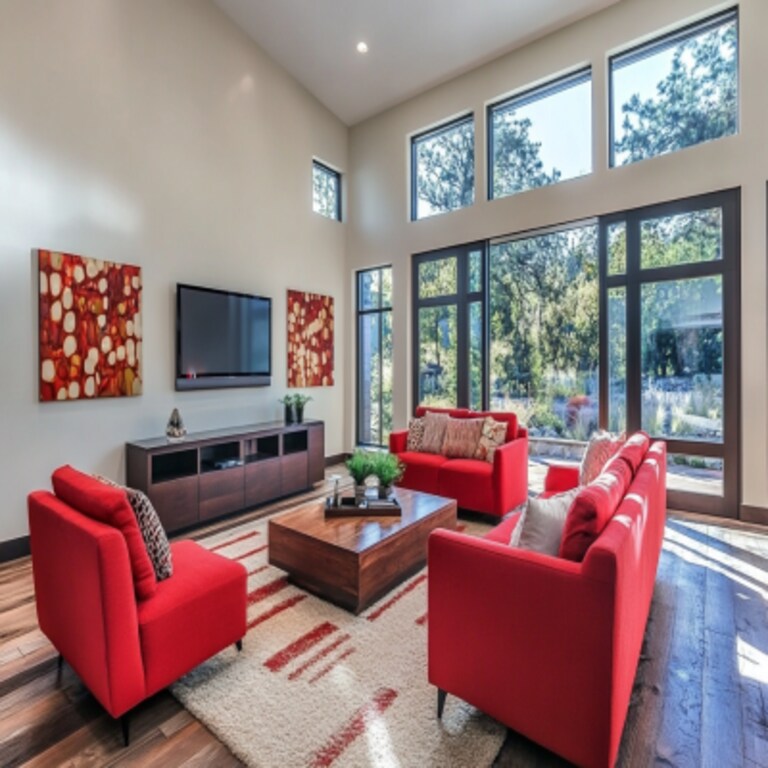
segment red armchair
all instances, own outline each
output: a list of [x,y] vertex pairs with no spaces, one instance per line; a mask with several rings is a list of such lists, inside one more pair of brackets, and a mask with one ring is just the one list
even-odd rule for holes
[[[518,425],[516,414],[509,412],[496,412],[478,413],[463,409],[444,409],[453,418],[474,418],[484,416],[507,422],[507,441],[495,451],[493,464],[484,460],[448,458],[439,454],[407,451],[407,429],[390,433],[390,452],[397,455],[405,466],[405,473],[397,485],[455,499],[459,508],[495,515],[501,517],[525,501],[528,493],[528,434],[526,429]],[[420,407],[416,411],[416,417],[421,416],[428,410],[442,410]]]
[[[482,539],[440,529],[430,535],[428,557],[428,680],[438,688],[438,717],[442,714],[447,692],[459,697],[518,732],[580,766],[607,768],[616,761],[650,605],[663,535],[666,507],[666,444],[657,441],[647,451],[612,517],[579,563],[510,547],[508,541],[521,515],[512,515]],[[569,474],[557,468],[548,482],[562,491]]]
[[124,531],[95,518],[104,512],[125,511],[119,504],[128,504],[125,493],[66,467],[70,503],[77,499],[85,514],[48,491],[33,491],[28,499],[32,561],[38,620],[41,629],[59,652],[59,666],[65,659],[111,716],[122,719],[124,740],[128,743],[128,711],[231,643],[240,647],[246,631],[246,570],[242,565],[208,551],[190,540],[171,544],[174,575],[147,588],[146,579],[140,591],[154,593],[143,599],[137,598],[136,564]]

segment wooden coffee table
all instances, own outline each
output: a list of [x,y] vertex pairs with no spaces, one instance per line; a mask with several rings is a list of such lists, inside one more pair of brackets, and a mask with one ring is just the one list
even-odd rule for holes
[[456,529],[457,506],[454,500],[397,487],[395,494],[403,510],[400,517],[364,516],[325,519],[323,502],[313,502],[275,517],[269,521],[269,563],[287,572],[294,583],[355,613],[359,613],[426,564],[428,535],[436,528]]

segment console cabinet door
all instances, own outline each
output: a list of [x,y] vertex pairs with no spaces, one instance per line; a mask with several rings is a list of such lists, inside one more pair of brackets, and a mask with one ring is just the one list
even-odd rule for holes
[[282,468],[282,495],[286,495],[306,490],[309,485],[308,478],[308,452],[304,451],[284,455],[281,460]]
[[281,458],[276,458],[254,462],[246,466],[245,485],[245,507],[253,507],[272,500],[282,495],[282,481]]
[[313,484],[323,481],[325,476],[324,424],[313,424],[308,431],[308,483]]

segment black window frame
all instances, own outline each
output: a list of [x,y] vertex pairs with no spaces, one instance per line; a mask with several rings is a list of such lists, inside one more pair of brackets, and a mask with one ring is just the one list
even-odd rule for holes
[[739,7],[736,5],[656,37],[649,41],[632,46],[608,57],[607,68],[608,100],[608,157],[609,169],[624,167],[615,163],[615,140],[614,109],[615,103],[613,74],[615,69],[629,66],[686,40],[715,29],[732,20],[736,21],[737,35],[736,66],[737,94],[736,127],[735,136],[740,132],[740,112],[739,107],[741,99],[740,78],[740,54],[741,48]]
[[379,286],[383,285],[382,272],[388,269],[392,273],[392,265],[381,265],[381,266],[362,269],[355,272],[356,300],[356,330],[357,336],[356,353],[357,357],[356,374],[356,425],[355,434],[357,446],[374,447],[386,447],[383,441],[383,433],[382,424],[379,425],[379,433],[380,443],[362,440],[363,412],[363,403],[362,390],[363,378],[362,374],[363,366],[362,336],[361,329],[363,318],[373,315],[379,315],[379,380],[381,384],[379,396],[379,413],[383,415],[383,353],[383,314],[388,313],[393,317],[393,295],[388,306],[384,306],[381,289],[379,293],[378,306],[366,309],[362,307],[362,297],[361,284],[363,276],[367,273],[380,272]]
[[[487,166],[486,170],[487,182],[487,200],[503,199],[538,187],[532,187],[513,193],[496,197],[493,192],[494,176],[494,141],[493,118],[497,111],[524,106],[557,94],[572,87],[588,82],[592,83],[592,66],[588,65],[554,78],[540,85],[531,87],[503,99],[493,102],[486,107],[486,124]],[[594,157],[591,158],[592,169],[589,173],[594,173]],[[592,122],[590,118],[590,135],[592,132]],[[590,146],[590,156],[593,150]]]
[[[464,124],[471,124],[473,128],[473,162],[476,172],[477,158],[477,133],[475,129],[475,119],[474,112],[469,112],[450,120],[435,127],[413,134],[410,138],[410,151],[411,169],[410,178],[411,204],[410,209],[411,221],[415,222],[432,216],[418,217],[418,173],[417,146],[420,141],[447,132]],[[462,206],[440,213],[449,213],[470,206]],[[474,180],[476,185],[477,175],[475,171]],[[476,197],[473,193],[473,205]]]
[[[336,190],[336,202],[334,216],[328,216],[320,211],[315,210],[313,205],[313,212],[326,218],[340,222],[342,221],[342,175],[339,171],[314,158],[312,162],[313,170],[313,174],[316,169],[328,176],[334,179]],[[313,177],[313,190],[314,188],[314,175]]]

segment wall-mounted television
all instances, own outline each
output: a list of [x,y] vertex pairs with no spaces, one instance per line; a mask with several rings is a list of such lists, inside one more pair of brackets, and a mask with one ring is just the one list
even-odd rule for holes
[[233,387],[263,386],[271,384],[271,298],[182,284],[177,284],[176,299],[176,390],[182,390]]

